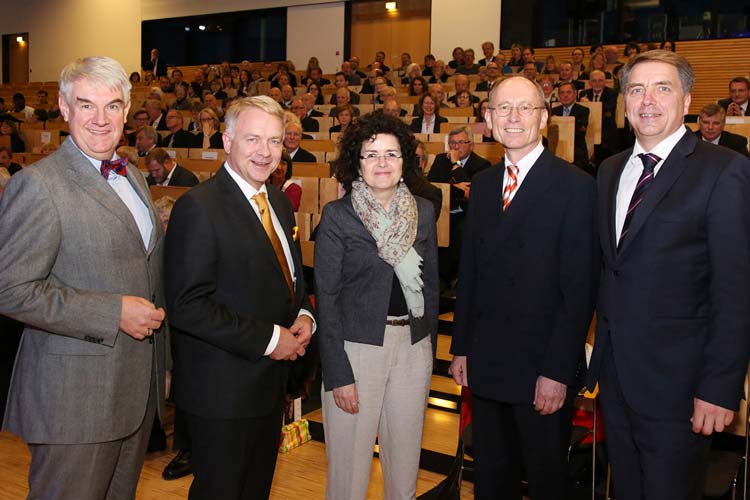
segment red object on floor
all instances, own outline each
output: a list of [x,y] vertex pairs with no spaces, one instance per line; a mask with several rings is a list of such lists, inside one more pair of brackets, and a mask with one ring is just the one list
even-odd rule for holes
[[[593,412],[582,409],[575,409],[573,415],[572,422],[574,426],[578,426],[585,427],[592,430],[593,424]],[[601,410],[597,408],[596,435],[596,442],[601,444],[605,439],[605,433],[603,425],[603,420]],[[592,444],[593,435],[589,434],[582,440],[580,444]]]

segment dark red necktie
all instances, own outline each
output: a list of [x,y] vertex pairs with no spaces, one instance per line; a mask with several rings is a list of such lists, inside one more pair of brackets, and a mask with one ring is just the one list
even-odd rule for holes
[[126,157],[122,159],[114,160],[106,160],[102,161],[100,168],[101,173],[105,180],[108,179],[110,171],[114,171],[117,175],[126,176],[126,168],[128,161]]
[[654,177],[654,169],[661,159],[657,155],[650,153],[642,153],[638,155],[643,164],[643,170],[632,196],[625,219],[619,240],[617,249],[619,250],[631,224],[634,212],[641,202]]

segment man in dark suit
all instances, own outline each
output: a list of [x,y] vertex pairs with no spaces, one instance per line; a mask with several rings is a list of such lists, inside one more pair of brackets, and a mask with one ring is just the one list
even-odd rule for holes
[[317,117],[323,117],[324,115],[323,113],[315,109],[314,110],[315,102],[315,97],[310,93],[306,93],[301,96],[302,101],[305,106],[306,113],[306,117],[312,118]]
[[192,187],[198,184],[199,180],[191,171],[179,166],[175,160],[173,160],[165,150],[161,148],[155,148],[149,152],[145,159],[145,163],[149,173],[146,179],[149,186],[153,185],[183,187]]
[[490,93],[490,109],[484,117],[496,140],[505,146],[505,161],[473,177],[463,245],[451,351],[454,355],[450,371],[456,382],[471,389],[475,464],[475,495],[477,499],[521,500],[522,468],[526,471],[530,497],[536,500],[566,500],[567,454],[571,428],[572,400],[580,389],[585,337],[593,313],[598,265],[598,250],[595,235],[595,183],[590,177],[556,157],[542,146],[540,132],[546,125],[548,118],[541,87],[523,76],[513,76],[496,85]]
[[[349,99],[346,103],[355,104],[359,104],[360,100],[360,95],[348,89],[349,84],[349,80],[346,75],[342,72],[336,72],[334,80],[334,84],[337,89],[341,88],[346,89],[348,93]],[[330,97],[329,104],[337,105],[344,104],[337,102],[337,92],[334,92]]]
[[557,116],[571,116],[575,117],[574,156],[574,164],[590,173],[587,144],[586,143],[586,131],[588,126],[589,114],[589,109],[576,103],[576,98],[577,94],[574,85],[569,83],[558,86],[558,97],[562,105],[552,109],[552,115]]
[[149,116],[149,124],[158,131],[163,131],[168,130],[165,117],[166,113],[161,107],[160,101],[153,99],[147,99],[144,105],[145,110]]
[[302,99],[296,98],[292,100],[289,108],[292,113],[299,118],[303,131],[308,132],[318,132],[320,125],[318,121],[307,115],[306,107]]
[[718,104],[722,106],[726,111],[727,116],[750,116],[750,80],[745,77],[735,77],[730,81],[729,86],[730,98],[718,100]]
[[725,111],[720,105],[711,103],[701,109],[699,117],[699,130],[695,131],[696,136],[703,140],[711,143],[729,148],[745,156],[748,156],[748,147],[747,138],[740,135],[724,131],[725,121]]
[[135,125],[133,132],[127,133],[126,136],[128,140],[128,146],[136,146],[136,140],[137,130],[145,126],[149,126],[149,115],[144,109],[140,109],[133,114],[133,118]]
[[308,162],[313,163],[317,162],[317,158],[311,153],[300,146],[300,143],[303,138],[302,130],[300,124],[295,122],[290,119],[287,123],[286,126],[284,138],[284,147],[293,162]]
[[265,183],[282,158],[283,109],[267,96],[236,99],[227,112],[223,140],[227,156],[225,165],[212,178],[187,192],[177,201],[171,215],[166,247],[165,278],[170,323],[175,329],[175,402],[185,412],[192,444],[193,481],[188,498],[193,500],[222,498],[227,500],[267,498],[270,491],[278,449],[289,361],[304,355],[314,328],[302,272],[302,263],[298,243],[293,238],[294,214],[286,195]]
[[574,75],[573,64],[571,61],[563,61],[559,66],[559,78],[555,85],[557,87],[565,83],[572,83],[577,91],[583,90],[585,85],[582,81],[574,79]]
[[18,163],[12,162],[12,153],[10,148],[6,146],[2,145],[0,148],[0,166],[7,169],[11,176],[22,170],[22,166]]
[[604,72],[600,70],[591,71],[589,81],[592,88],[579,92],[579,100],[582,102],[602,102],[602,107],[601,144],[594,144],[594,155],[596,163],[600,164],[603,160],[619,151],[619,132],[616,124],[617,92],[613,89],[606,86],[606,80]]
[[597,316],[596,340],[587,378],[589,389],[598,381],[616,498],[685,500],[702,498],[704,464],[712,432],[721,432],[732,420],[742,394],[748,359],[750,316],[747,301],[750,294],[750,161],[736,153],[699,140],[683,126],[683,116],[688,112],[694,75],[690,64],[684,57],[669,51],[654,50],[637,55],[625,66],[621,80],[627,113],[636,136],[635,146],[603,162],[598,175],[598,231],[603,259]]
[[474,143],[472,130],[467,126],[463,125],[455,128],[449,132],[448,142],[450,149],[447,153],[442,153],[436,156],[428,176],[430,182],[450,183],[450,238],[449,247],[439,249],[439,274],[444,287],[452,285],[455,281],[458,271],[464,223],[472,178],[479,172],[490,167],[490,162],[473,152]]
[[5,186],[0,209],[0,313],[26,324],[16,361],[2,430],[17,434],[30,444],[29,498],[64,499],[134,498],[155,412],[164,415],[165,371],[170,365],[168,330],[164,326],[163,260],[164,234],[143,177],[134,166],[118,161],[115,153],[128,112],[131,86],[124,69],[117,61],[104,57],[87,57],[68,64],[61,73],[59,106],[71,134],[57,151],[17,173]]
[[153,48],[150,53],[150,59],[146,61],[143,65],[143,71],[151,71],[157,78],[161,76],[167,76],[167,66],[166,62],[161,59],[160,56],[159,49]]
[[195,139],[195,135],[183,129],[184,122],[184,118],[181,112],[177,110],[171,109],[166,114],[165,122],[168,129],[171,133],[163,137],[161,142],[164,147],[171,148],[185,148],[196,147]]

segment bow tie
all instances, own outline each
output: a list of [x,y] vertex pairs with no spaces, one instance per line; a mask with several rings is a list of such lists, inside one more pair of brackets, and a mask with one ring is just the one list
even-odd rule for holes
[[122,159],[114,160],[106,160],[102,161],[100,168],[101,173],[105,180],[108,179],[110,171],[114,171],[117,175],[126,176],[126,166],[128,162],[127,157]]

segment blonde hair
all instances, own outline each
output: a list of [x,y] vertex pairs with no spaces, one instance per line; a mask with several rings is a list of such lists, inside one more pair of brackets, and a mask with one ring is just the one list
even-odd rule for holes
[[286,124],[286,117],[283,108],[273,99],[267,96],[255,96],[236,99],[228,109],[225,114],[225,131],[229,136],[233,136],[234,125],[239,116],[242,112],[252,108],[259,109],[276,117],[282,121],[282,127],[285,128]]

